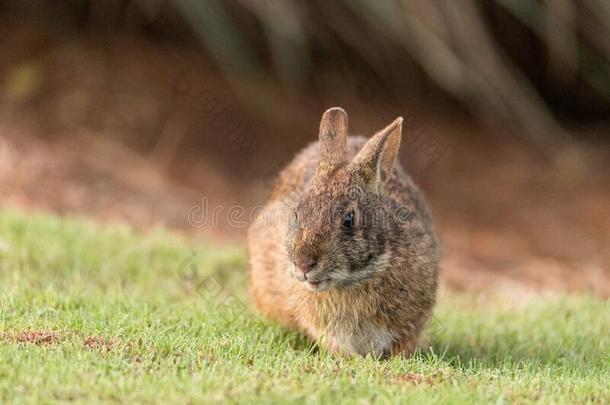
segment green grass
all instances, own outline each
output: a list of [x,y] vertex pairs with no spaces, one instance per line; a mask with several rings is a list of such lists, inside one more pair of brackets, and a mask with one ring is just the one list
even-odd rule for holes
[[[443,291],[435,315],[426,332],[427,346],[411,359],[340,358],[325,352],[298,335],[257,317],[251,312],[246,293],[245,256],[241,247],[218,249],[205,243],[181,239],[159,231],[142,236],[121,225],[101,226],[88,222],[5,211],[0,213],[0,402],[33,403],[62,401],[91,402],[136,402],[143,403],[232,401],[237,402],[417,402],[458,403],[475,401],[504,402],[609,402],[610,303],[586,296],[530,298],[519,306],[509,305],[500,297],[459,295]],[[36,331],[54,334],[49,342],[28,342],[24,333]]]

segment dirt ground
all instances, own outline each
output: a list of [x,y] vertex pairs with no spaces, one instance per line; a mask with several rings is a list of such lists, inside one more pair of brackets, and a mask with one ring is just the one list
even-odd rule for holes
[[[272,88],[259,99],[260,116],[240,106],[241,95],[228,92],[226,82],[209,72],[205,63],[188,53],[168,46],[154,47],[136,40],[65,40],[64,34],[42,36],[34,31],[18,37],[27,39],[0,64],[3,80],[0,106],[0,204],[5,207],[94,217],[103,221],[125,221],[145,230],[158,224],[217,243],[241,242],[246,229],[227,226],[226,221],[203,224],[200,210],[240,205],[247,211],[264,202],[274,173],[306,143],[315,138],[321,107],[301,96],[281,98]],[[534,149],[514,134],[489,133],[462,119],[438,120],[417,109],[407,118],[400,158],[429,199],[443,246],[443,282],[451,289],[479,291],[498,287],[517,296],[541,292],[565,291],[589,293],[610,298],[610,146],[600,141],[609,128],[573,129],[581,141],[550,155]],[[369,133],[391,119],[398,108],[385,107],[386,101],[379,94],[363,98],[345,93],[327,97],[347,104],[357,132]],[[0,45],[7,49],[9,37],[1,34]],[[219,118],[208,113],[216,108],[223,111]],[[272,108],[276,119],[264,119]],[[286,136],[292,133],[307,133],[305,137]]]

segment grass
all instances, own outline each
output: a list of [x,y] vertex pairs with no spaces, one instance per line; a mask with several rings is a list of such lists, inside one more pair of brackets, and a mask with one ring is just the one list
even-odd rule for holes
[[416,402],[459,403],[475,401],[496,402],[582,402],[607,403],[610,398],[609,302],[586,296],[531,298],[519,305],[508,304],[500,297],[460,295],[443,291],[435,315],[426,332],[427,345],[411,359],[341,358],[325,352],[298,335],[253,315],[247,301],[244,251],[239,247],[219,249],[201,242],[183,240],[159,230],[142,236],[121,225],[102,226],[83,221],[2,211],[0,217],[0,403],[88,402],[136,402],[143,403],[232,401],[237,402]]

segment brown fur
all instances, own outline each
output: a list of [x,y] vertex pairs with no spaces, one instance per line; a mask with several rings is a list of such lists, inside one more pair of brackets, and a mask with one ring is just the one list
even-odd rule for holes
[[[309,145],[281,172],[266,207],[251,226],[248,233],[251,296],[256,307],[263,315],[305,333],[332,351],[380,355],[411,354],[435,302],[438,271],[438,249],[430,215],[423,197],[396,160],[401,134],[402,118],[398,119],[369,140],[347,136],[347,116],[342,109],[334,108],[325,112],[320,125],[320,141]],[[311,264],[306,282],[295,263]],[[355,213],[353,225],[346,219],[349,212]]]

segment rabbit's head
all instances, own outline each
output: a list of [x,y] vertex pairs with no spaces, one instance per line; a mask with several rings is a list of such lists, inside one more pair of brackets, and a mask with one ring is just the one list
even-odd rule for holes
[[358,151],[353,159],[348,159],[347,143],[348,129],[347,113],[340,108],[331,108],[325,112],[321,119],[319,138],[319,160],[311,186],[301,197],[294,208],[287,244],[288,255],[292,263],[291,270],[294,276],[312,290],[319,291],[350,286],[372,277],[389,258],[386,252],[386,241],[390,236],[395,223],[386,210],[385,200],[387,180],[393,169],[401,138],[402,117],[397,119],[385,128],[377,133]]

